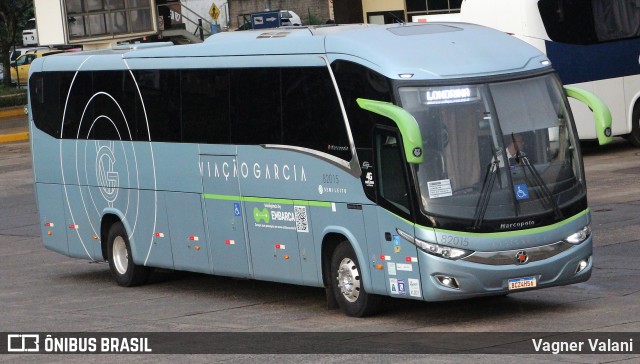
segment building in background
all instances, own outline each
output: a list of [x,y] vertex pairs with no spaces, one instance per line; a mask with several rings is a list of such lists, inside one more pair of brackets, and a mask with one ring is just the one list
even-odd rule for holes
[[[225,27],[229,18],[228,9],[224,0],[63,0],[34,0],[34,7],[39,45],[62,47],[80,47],[84,49],[93,49],[110,47],[120,42],[147,40],[168,40],[178,43],[192,43],[201,41],[211,33],[215,25]],[[218,23],[214,23],[209,12],[214,2],[219,10]]]
[[66,0],[34,0],[34,5],[39,41],[39,45],[54,46],[82,46],[90,48],[99,48],[125,40],[133,39],[158,34],[156,1],[152,0],[124,1]]
[[[379,24],[416,21],[425,15],[455,13],[459,12],[462,0],[34,0],[37,28],[36,36],[40,45],[63,47],[80,47],[90,49],[110,47],[120,42],[167,40],[177,43],[195,43],[218,31],[243,29],[249,14],[271,10],[287,10],[295,12],[301,19],[303,25],[314,25],[334,22],[339,24],[356,23],[368,23]],[[218,15],[215,22],[210,14]]]
[[378,24],[387,24],[397,22],[410,22],[414,21],[414,17],[436,14],[459,13],[462,0],[362,0],[362,22]]

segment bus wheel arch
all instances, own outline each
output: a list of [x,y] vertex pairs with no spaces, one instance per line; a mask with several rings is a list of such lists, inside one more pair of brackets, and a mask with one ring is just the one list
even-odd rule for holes
[[328,308],[340,308],[346,315],[354,317],[361,317],[373,314],[378,310],[381,304],[382,297],[366,292],[363,274],[363,266],[360,262],[350,241],[344,236],[340,234],[329,234],[324,238],[322,249],[323,282],[326,290]]
[[330,267],[331,269],[331,260],[335,249],[342,241],[346,241],[347,239],[344,235],[336,233],[329,233],[324,237],[322,245],[321,258],[322,275],[323,285],[325,287],[325,291],[327,302],[327,309],[335,309],[339,308],[338,303],[333,292],[332,285]]
[[112,225],[120,221],[120,219],[117,215],[113,214],[105,214],[102,219],[101,223],[100,234],[102,256],[105,261],[108,260],[108,255],[107,244],[109,231]]
[[117,284],[124,287],[129,287],[141,285],[145,283],[149,277],[150,271],[150,267],[141,266],[134,263],[133,258],[131,245],[129,239],[129,235],[125,226],[118,216],[112,214],[108,214],[103,217],[101,225],[101,234],[102,252],[108,262],[111,273]]
[[640,99],[637,99],[634,104],[634,105],[631,117],[631,132],[624,137],[635,147],[640,147]]

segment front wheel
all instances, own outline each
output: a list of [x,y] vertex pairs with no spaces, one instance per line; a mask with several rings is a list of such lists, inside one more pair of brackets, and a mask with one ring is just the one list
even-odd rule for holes
[[130,244],[126,230],[120,221],[111,226],[108,235],[107,245],[109,266],[113,277],[120,286],[128,287],[140,285],[145,283],[149,275],[150,268],[136,265],[133,261]]
[[339,244],[334,251],[331,260],[331,276],[333,292],[339,306],[346,315],[356,317],[363,317],[374,313],[379,309],[382,297],[370,294],[366,292],[362,283],[361,268],[354,252],[350,244],[346,241]]

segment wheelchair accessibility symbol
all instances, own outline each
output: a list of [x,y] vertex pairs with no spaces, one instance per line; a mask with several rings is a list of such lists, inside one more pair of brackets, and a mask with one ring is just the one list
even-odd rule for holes
[[514,189],[515,195],[517,200],[520,200],[529,199],[529,194],[528,189],[526,184],[516,184],[515,186],[514,184]]
[[241,203],[234,203],[234,214],[235,216],[239,216],[241,215],[240,204]]

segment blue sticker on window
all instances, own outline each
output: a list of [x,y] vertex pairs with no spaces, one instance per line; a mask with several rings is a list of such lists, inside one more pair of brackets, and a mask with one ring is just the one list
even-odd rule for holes
[[241,210],[240,203],[234,203],[234,215],[236,216],[240,216],[241,214]]
[[516,184],[514,187],[515,196],[517,200],[520,200],[529,199],[529,195],[528,188],[526,184]]

